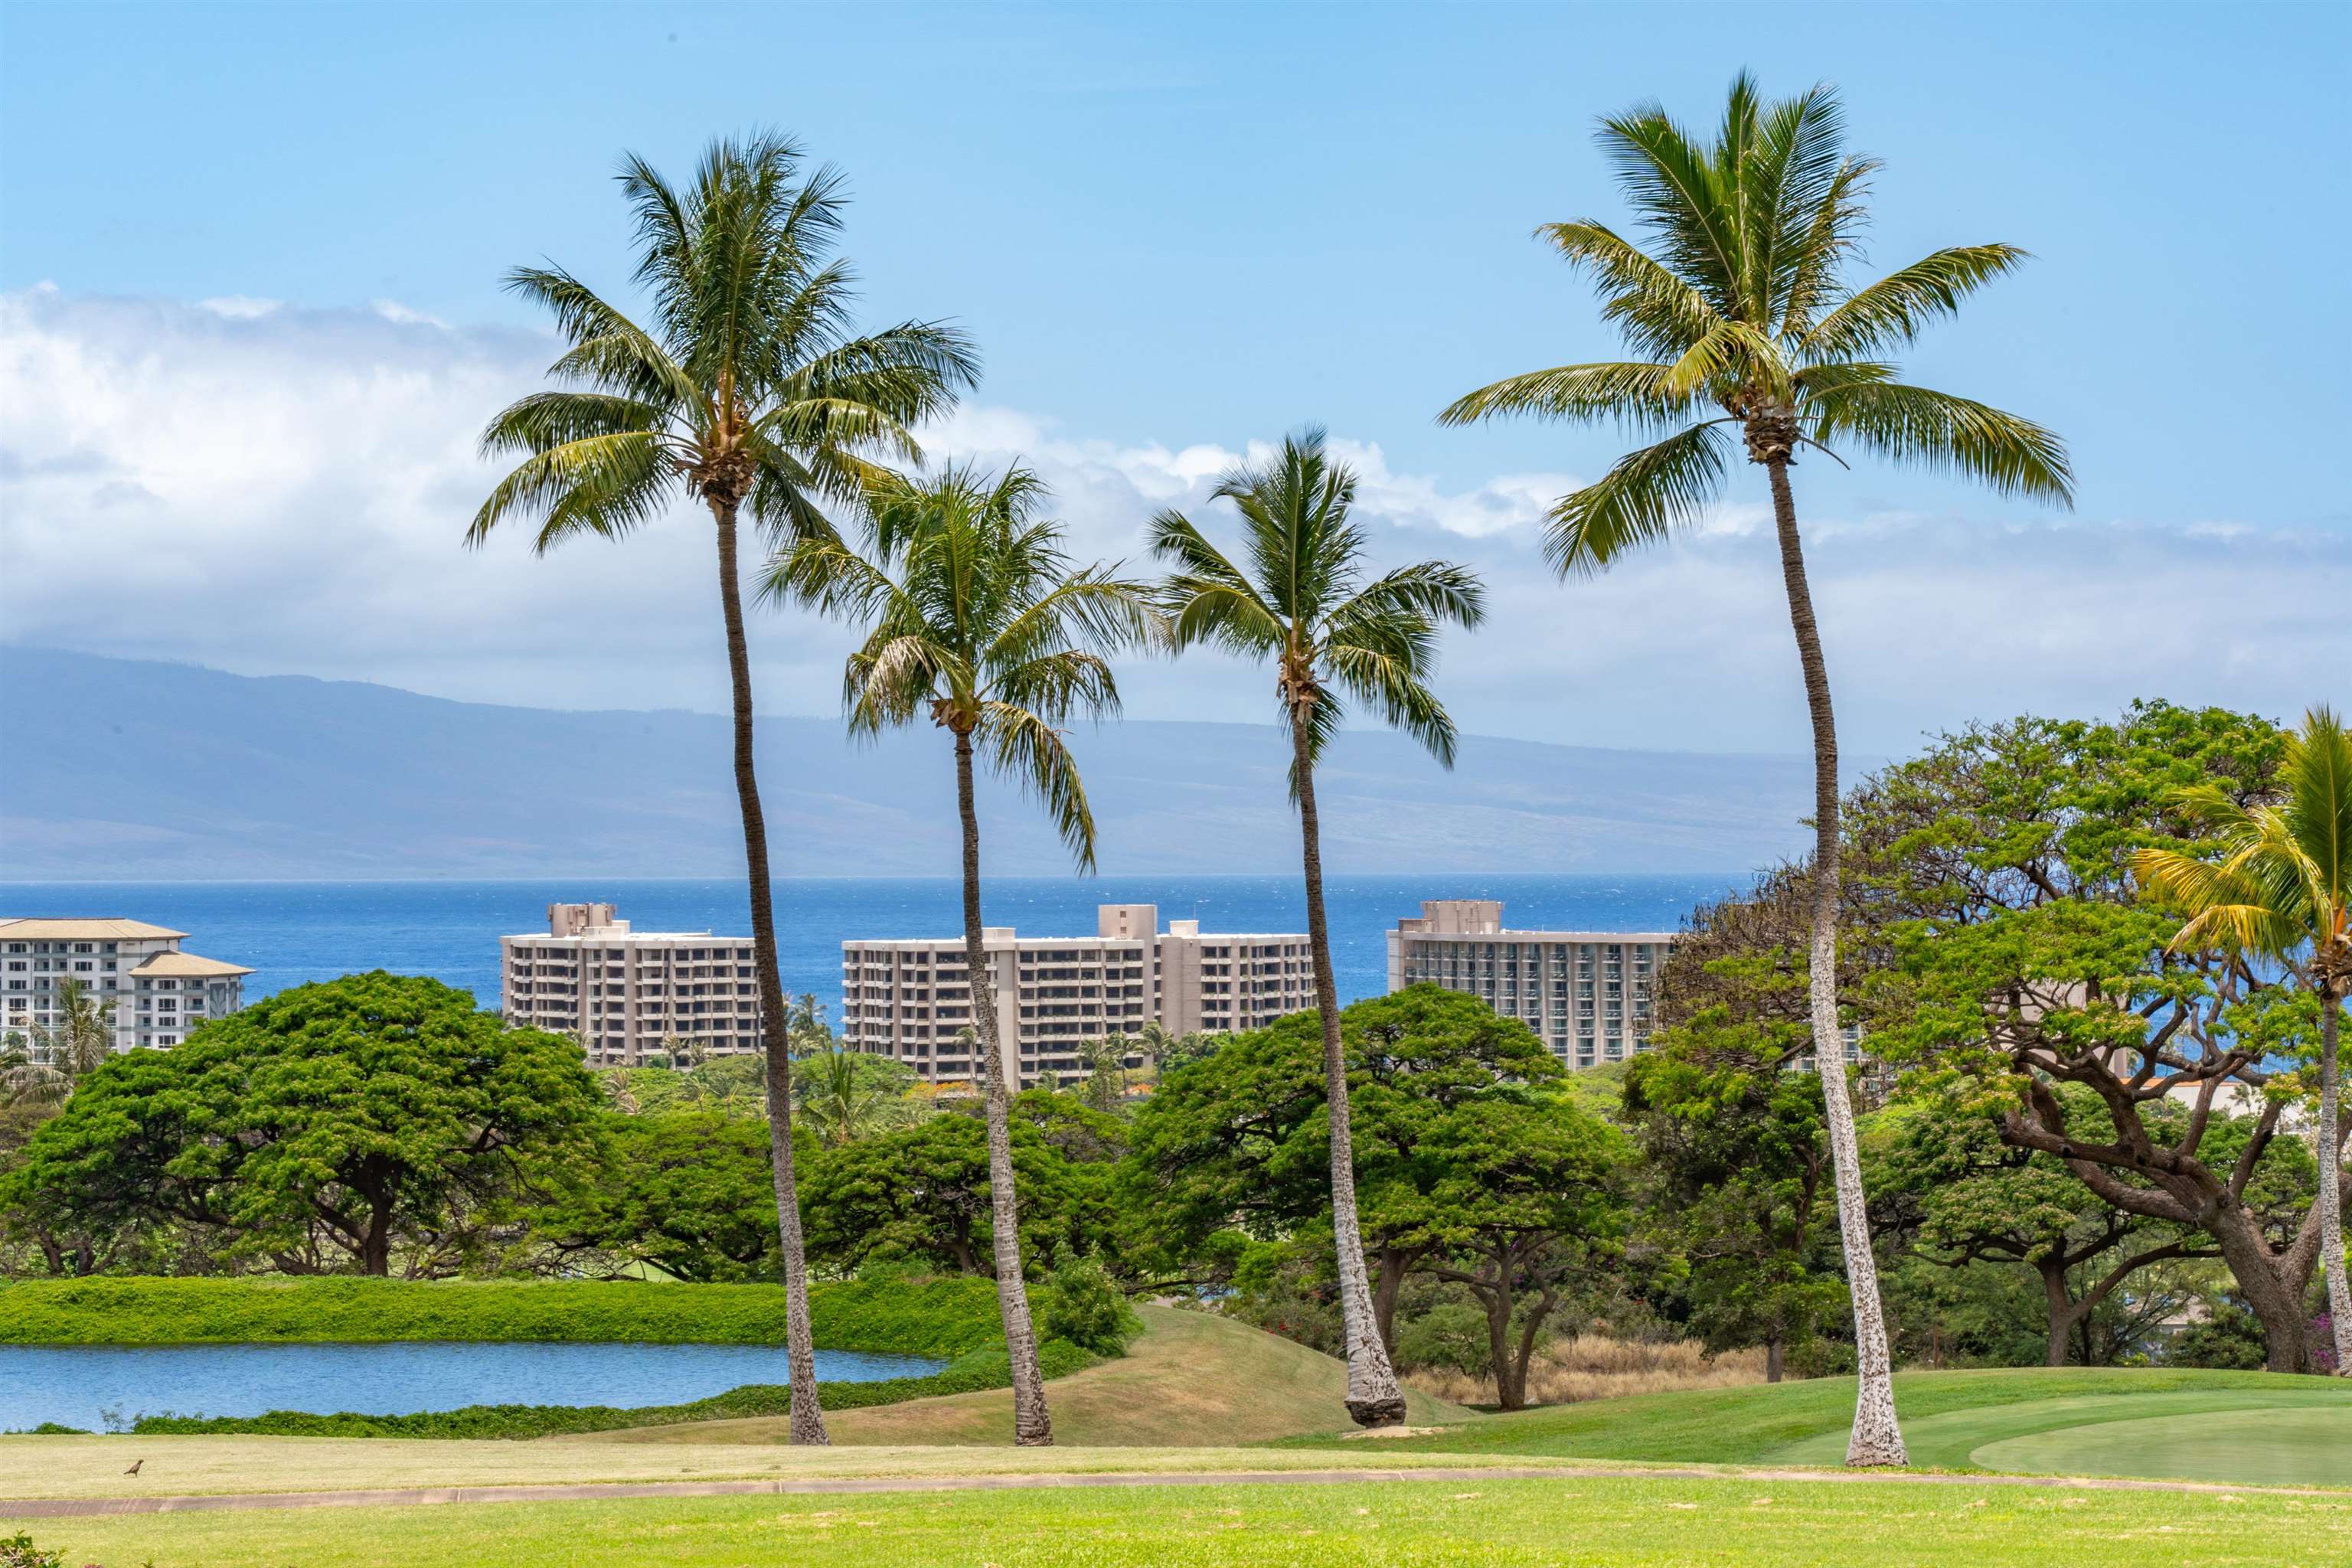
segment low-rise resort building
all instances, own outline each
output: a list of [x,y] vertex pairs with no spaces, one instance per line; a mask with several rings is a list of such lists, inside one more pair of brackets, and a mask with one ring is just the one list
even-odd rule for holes
[[39,1031],[59,1025],[65,982],[77,982],[99,1003],[112,1003],[113,1050],[177,1046],[200,1023],[235,1012],[242,1005],[242,981],[253,969],[181,951],[188,933],[134,920],[117,918],[0,918],[0,1027],[27,1036],[27,1047],[38,1051]]

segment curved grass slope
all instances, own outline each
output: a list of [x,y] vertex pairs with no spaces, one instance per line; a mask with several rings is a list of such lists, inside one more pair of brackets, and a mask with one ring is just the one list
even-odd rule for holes
[[[1895,1384],[1911,1461],[1918,1467],[2208,1479],[2238,1483],[2352,1485],[2352,1384],[2342,1380],[2171,1369],[2006,1369],[1900,1374]],[[1642,1461],[1836,1466],[1842,1462],[1854,1398],[1850,1380],[1835,1379],[1640,1396],[1476,1418],[1444,1432],[1396,1442],[1399,1449],[1549,1456]]]
[[[773,1286],[630,1281],[412,1281],[348,1278],[259,1277],[236,1279],[100,1278],[0,1285],[0,1344],[97,1345],[236,1342],[445,1341],[782,1344],[785,1340],[784,1292]],[[919,1283],[815,1282],[809,1289],[814,1337],[819,1348],[953,1358],[999,1343],[1001,1335],[993,1284],[981,1279],[940,1279]]]
[[[1344,1365],[1331,1357],[1243,1324],[1196,1311],[1144,1305],[1139,1310],[1146,1330],[1122,1356],[1053,1382],[1048,1394],[1056,1443],[1064,1446],[1178,1447],[1231,1446],[1331,1431],[1346,1426]],[[835,1445],[999,1445],[1012,1442],[1011,1394],[1002,1391],[937,1397],[842,1413],[828,1423]],[[709,1443],[772,1443],[781,1440],[787,1424],[776,1417],[602,1433],[593,1440]],[[1415,1424],[1475,1420],[1468,1411],[1412,1393],[1409,1420]]]

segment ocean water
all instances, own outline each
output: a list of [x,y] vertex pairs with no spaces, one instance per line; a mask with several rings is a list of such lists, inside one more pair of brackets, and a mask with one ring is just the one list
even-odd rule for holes
[[[545,905],[560,901],[611,901],[635,930],[749,934],[748,896],[740,879],[547,879],[522,880],[313,881],[190,883],[0,883],[0,916],[125,916],[187,931],[186,951],[253,967],[247,1000],[297,984],[373,969],[431,976],[472,992],[485,1008],[499,1005],[499,936],[545,930]],[[1344,1001],[1385,990],[1385,932],[1428,898],[1499,898],[1507,924],[1521,928],[1617,931],[1675,930],[1694,905],[1748,881],[1742,872],[1717,876],[1463,875],[1331,879],[1326,885],[1336,976]],[[1204,931],[1259,932],[1304,931],[1304,896],[1297,877],[1063,877],[993,879],[983,885],[983,919],[1037,936],[1092,935],[1097,902],[1156,902],[1161,920],[1198,918]],[[811,992],[837,1006],[843,941],[950,936],[961,931],[961,891],[954,879],[786,879],[774,884],[782,973],[788,993]]]

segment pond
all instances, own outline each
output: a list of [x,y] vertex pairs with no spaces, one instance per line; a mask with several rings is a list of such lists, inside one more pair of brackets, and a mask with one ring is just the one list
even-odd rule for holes
[[[750,1384],[784,1384],[790,1380],[785,1348],[772,1345],[425,1342],[366,1343],[205,1344],[158,1346],[0,1346],[0,1430],[22,1430],[47,1422],[92,1430],[125,1427],[139,1415],[247,1416],[275,1410],[404,1414],[488,1404],[644,1405],[687,1402]],[[944,1363],[919,1357],[819,1351],[815,1359],[819,1381],[867,1381],[929,1374]]]

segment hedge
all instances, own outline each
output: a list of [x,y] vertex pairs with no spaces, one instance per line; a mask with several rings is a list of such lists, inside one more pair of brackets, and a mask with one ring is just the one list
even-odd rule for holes
[[[105,1277],[0,1284],[0,1343],[69,1345],[237,1342],[431,1341],[779,1343],[785,1341],[784,1296],[778,1286],[602,1281],[496,1281],[419,1282],[341,1277],[303,1279],[278,1276],[234,1279]],[[955,1358],[999,1342],[1001,1331],[993,1283],[977,1277],[813,1283],[810,1289],[814,1338],[819,1348]]]
[[[518,1439],[733,1417],[784,1415],[790,1412],[788,1386],[752,1384],[691,1403],[632,1408],[509,1405],[467,1406],[449,1411],[385,1415],[342,1413],[325,1415],[279,1411],[251,1417],[212,1418],[164,1415],[141,1416],[130,1429],[135,1434],[229,1434],[313,1436]],[[924,1397],[1003,1388],[1010,1385],[1008,1354],[1001,1348],[968,1352],[931,1376],[820,1384],[821,1402],[828,1412],[890,1404]],[[1065,1376],[1096,1363],[1097,1357],[1065,1341],[1053,1340],[1040,1347],[1041,1366],[1047,1379]]]

